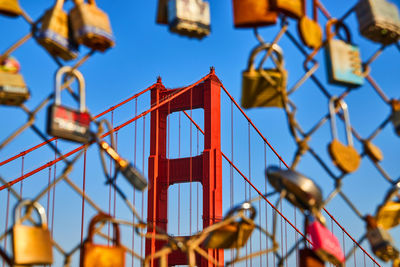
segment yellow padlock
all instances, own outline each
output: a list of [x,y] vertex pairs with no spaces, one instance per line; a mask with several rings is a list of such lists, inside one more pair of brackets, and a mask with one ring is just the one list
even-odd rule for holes
[[282,13],[290,17],[297,19],[299,19],[304,16],[304,10],[305,0],[271,0],[271,5],[272,9]]
[[16,17],[22,15],[23,12],[19,4],[18,0],[0,0],[0,13],[1,15],[5,15],[11,17]]

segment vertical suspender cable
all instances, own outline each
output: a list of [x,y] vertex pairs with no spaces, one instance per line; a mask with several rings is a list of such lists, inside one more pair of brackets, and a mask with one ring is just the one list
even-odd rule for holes
[[[52,210],[51,231],[51,235],[53,238],[54,226],[55,208],[55,203],[56,183],[53,187],[53,193],[52,206]],[[55,183],[56,177],[56,168],[57,164],[55,162],[54,167],[54,172],[53,179],[53,183]],[[58,145],[58,140],[56,140],[55,143],[56,150],[55,151],[54,159],[57,159],[57,153],[56,153]]]
[[[178,158],[180,158],[181,142],[181,112],[179,112],[178,119]],[[178,184],[178,237],[180,234],[180,184]]]
[[[10,205],[9,201],[10,203],[10,188],[8,188],[7,191],[7,198],[6,213],[5,230],[6,232],[8,228],[9,207]],[[7,246],[7,234],[4,239],[4,249],[6,252]],[[3,267],[5,266],[5,261],[3,258]]]
[[[197,191],[197,210],[196,208],[197,212],[196,220],[197,225],[196,230],[198,233],[199,229],[199,183],[196,183]],[[197,128],[197,151],[196,155],[199,155],[199,131]]]
[[[192,232],[192,180],[193,171],[192,160],[192,124],[194,123],[190,123],[190,167],[189,165],[190,171],[190,191],[189,196],[190,194],[189,209],[189,233],[191,236]],[[193,118],[192,113],[192,89],[190,89],[190,117]]]
[[[264,170],[266,170],[267,166],[267,159],[266,150],[267,144],[264,143]],[[268,206],[266,202],[265,204],[265,215],[266,229],[268,229]],[[269,253],[266,253],[266,259],[267,267],[269,266]],[[266,234],[266,249],[270,248],[269,247],[268,242],[268,237]],[[267,194],[267,179],[265,179],[265,191]]]
[[[143,143],[142,160],[142,168],[143,172],[145,168],[145,137],[146,119],[145,121],[146,116],[143,116]],[[142,220],[143,219],[144,214],[144,193],[142,193],[141,213]],[[143,237],[141,240],[141,254],[140,254],[143,259]]]
[[[249,166],[249,179],[251,183],[251,138],[250,127],[250,123],[248,123],[248,148]],[[250,254],[252,254],[252,236],[250,236]],[[248,199],[251,199],[251,187],[250,185],[248,186],[249,194]],[[252,256],[250,259],[250,266],[253,266],[252,261]]]
[[[47,218],[49,218],[50,202],[50,194],[51,190],[48,190],[47,197],[47,205],[46,214]],[[51,179],[51,171],[52,169],[50,165],[49,169],[48,182],[48,187],[50,187]]]
[[[22,161],[21,172],[21,176],[25,175],[24,174],[24,156],[22,156],[21,161]],[[22,199],[23,196],[23,181],[21,181],[20,184],[20,195]]]
[[[137,144],[137,120],[135,120],[134,125],[134,165],[136,168],[137,164],[136,160]],[[134,236],[135,238],[135,230],[133,226],[132,227],[132,251],[134,251],[135,244],[134,240],[135,242]],[[137,115],[137,98],[135,98],[135,118]],[[133,187],[133,206],[135,206],[135,193],[136,191]],[[134,258],[132,255],[131,266],[132,267],[134,267]],[[135,219],[135,216],[133,213],[133,223]]]
[[83,242],[84,218],[85,204],[85,194],[86,176],[86,162],[87,150],[85,146],[84,156],[83,173],[82,194],[82,206],[81,223],[81,246]]
[[[114,188],[114,198],[113,203],[114,201],[113,214],[114,219],[116,216],[116,191]],[[115,142],[116,142],[115,145],[116,147],[115,148],[118,153],[118,131],[116,131]]]

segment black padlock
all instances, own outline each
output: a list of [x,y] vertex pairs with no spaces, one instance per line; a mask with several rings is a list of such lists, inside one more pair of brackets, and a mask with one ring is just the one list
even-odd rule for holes
[[[55,85],[55,103],[48,108],[47,129],[47,133],[53,136],[72,141],[82,143],[87,143],[91,140],[90,123],[91,122],[90,115],[86,110],[85,99],[85,84],[83,76],[79,71],[68,66],[64,66],[57,71]],[[79,84],[80,106],[79,110],[67,107],[61,105],[61,93],[62,77],[67,74],[74,77],[78,80]]]

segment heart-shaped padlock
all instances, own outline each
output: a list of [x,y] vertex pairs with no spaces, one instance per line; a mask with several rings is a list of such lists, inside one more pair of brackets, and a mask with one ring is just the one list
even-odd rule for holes
[[[361,158],[357,151],[353,146],[353,143],[351,130],[350,119],[348,111],[347,105],[341,98],[340,100],[336,97],[331,97],[329,104],[329,108],[331,124],[331,128],[333,140],[328,147],[328,151],[334,163],[339,169],[345,173],[355,172],[359,167],[361,160]],[[346,134],[347,138],[347,145],[345,145],[338,140],[336,124],[336,117],[335,104],[337,100],[338,103],[343,112],[344,117]]]

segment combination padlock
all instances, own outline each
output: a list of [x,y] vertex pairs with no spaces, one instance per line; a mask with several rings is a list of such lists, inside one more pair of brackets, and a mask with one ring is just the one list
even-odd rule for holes
[[[327,42],[325,51],[326,53],[327,74],[329,83],[339,85],[350,87],[356,87],[361,86],[364,82],[364,77],[362,67],[362,62],[359,47],[351,44],[351,36],[350,31],[344,23],[334,18],[327,21],[326,28]],[[337,39],[333,39],[334,34],[332,33],[331,28],[335,25],[335,31],[337,34],[340,28],[345,30],[347,40],[345,41]]]
[[273,25],[277,23],[277,19],[278,17],[277,12],[271,10],[270,1],[250,0],[233,0],[234,24],[235,28],[249,28],[260,27],[264,26]]
[[360,0],[356,7],[356,12],[359,25],[359,29],[362,35],[368,39],[385,45],[389,45],[393,43],[398,41],[400,36],[400,20],[399,11],[396,5],[385,0]]
[[35,33],[36,39],[50,54],[54,56],[59,57],[65,60],[71,60],[76,58],[78,54],[77,46],[71,38],[71,34],[69,28],[69,18],[67,13],[63,10],[64,0],[57,0],[54,6],[45,12],[42,20],[40,29]]
[[[255,228],[255,224],[244,220],[242,218],[238,221],[234,221],[221,227],[210,233],[210,234],[204,242],[204,247],[210,249],[218,249],[239,248],[243,247],[247,242]],[[239,212],[250,212],[248,217],[250,221],[253,221],[256,215],[256,210],[249,202],[245,202],[239,205],[230,209],[224,218],[224,220],[228,219],[234,216]]]
[[[120,239],[120,233],[118,224],[112,221],[113,218],[109,215],[103,213],[99,213],[91,219],[89,227],[88,236],[83,245],[81,249],[80,258],[80,267],[121,267],[125,266],[125,250],[121,244]],[[93,240],[96,228],[96,224],[108,221],[112,222],[114,233],[113,241],[113,245],[106,245],[94,244]]]
[[20,66],[17,60],[11,57],[9,57],[0,63],[0,104],[5,105],[18,106],[20,105],[30,98],[30,94],[29,90],[26,85],[23,76],[19,72]]
[[[259,107],[275,107],[284,108],[284,99],[286,92],[287,76],[287,72],[284,68],[283,50],[275,43],[271,48],[270,44],[261,44],[253,49],[249,57],[247,69],[242,74],[242,88],[241,105],[244,109]],[[264,69],[263,66],[263,62],[260,63],[258,68],[256,70],[254,63],[256,57],[260,52],[269,50],[270,48],[272,49],[271,58],[275,61],[276,68]],[[276,55],[277,60],[273,59]]]
[[[55,85],[55,100],[53,105],[49,106],[48,110],[47,125],[47,133],[50,135],[72,141],[82,143],[87,143],[91,140],[90,124],[91,120],[90,115],[86,109],[85,98],[85,82],[83,76],[79,71],[68,66],[64,66],[59,69],[56,74]],[[62,80],[63,76],[67,74],[77,79],[79,83],[80,108],[78,110],[61,105],[61,96]]]
[[304,10],[305,0],[272,0],[271,2],[271,6],[272,10],[283,13],[284,14],[290,17],[297,19],[299,19],[304,16]]
[[392,115],[391,120],[394,127],[394,129],[397,135],[400,136],[400,100],[392,100]]
[[169,30],[180,35],[201,39],[208,35],[211,31],[210,22],[211,21],[210,14],[210,10],[209,3],[202,0],[170,0],[168,4],[168,18]]
[[397,259],[399,256],[399,252],[394,246],[393,239],[387,231],[382,228],[378,226],[375,220],[371,215],[367,215],[365,219],[367,224],[367,238],[370,244],[371,249],[376,256],[382,260],[386,262]]
[[[50,265],[53,263],[52,246],[52,241],[50,233],[47,227],[47,221],[45,209],[37,202],[33,202],[29,200],[23,200],[15,207],[14,224],[12,232],[14,265]],[[29,206],[38,212],[41,222],[35,226],[31,226],[23,225],[20,216],[23,207],[27,207]]]
[[[361,158],[357,150],[353,146],[352,132],[351,129],[350,118],[347,105],[341,98],[340,100],[336,97],[332,97],[329,102],[329,107],[331,126],[331,131],[333,140],[328,146],[328,151],[334,163],[342,172],[346,173],[350,173],[355,171],[360,167]],[[336,124],[336,103],[342,109],[345,123],[345,128],[347,140],[347,145],[345,145],[341,142],[338,139]]]
[[110,22],[107,14],[96,6],[95,0],[88,0],[87,4],[84,0],[74,0],[75,6],[69,13],[73,35],[77,43],[84,45],[92,49],[103,52],[115,44]]
[[20,16],[23,13],[18,1],[19,0],[0,0],[0,14],[3,15],[11,17],[16,17]]

